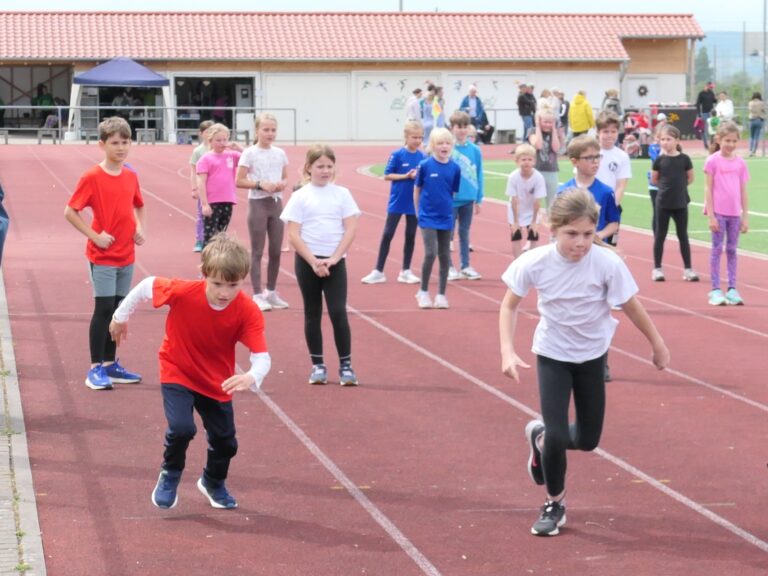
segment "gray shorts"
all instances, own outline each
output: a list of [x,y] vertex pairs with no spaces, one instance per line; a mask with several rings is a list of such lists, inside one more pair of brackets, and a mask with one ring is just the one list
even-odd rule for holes
[[134,266],[133,264],[121,267],[98,265],[89,263],[89,271],[93,289],[94,297],[126,296],[130,290],[132,279]]

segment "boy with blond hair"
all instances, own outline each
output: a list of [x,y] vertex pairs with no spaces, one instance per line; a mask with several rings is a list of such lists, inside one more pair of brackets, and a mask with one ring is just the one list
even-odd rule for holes
[[513,253],[515,258],[519,257],[524,250],[522,246],[522,241],[525,236],[528,248],[534,248],[539,239],[538,226],[538,217],[542,198],[547,198],[547,189],[544,176],[535,167],[537,152],[533,146],[528,144],[521,144],[515,150],[515,160],[518,168],[508,176],[506,194],[509,198],[508,213],[508,219],[511,231],[511,238]]
[[[213,238],[202,251],[201,280],[192,281],[154,277],[146,277],[127,296],[115,312],[109,329],[117,344],[128,336],[128,321],[138,304],[150,299],[155,309],[167,304],[170,308],[165,326],[165,335],[159,351],[161,390],[168,427],[165,436],[163,463],[157,483],[152,493],[152,503],[159,508],[172,508],[178,503],[177,490],[185,465],[187,448],[196,433],[194,410],[201,416],[208,444],[207,462],[196,485],[213,508],[234,509],[238,503],[225,486],[231,460],[237,452],[232,396],[235,392],[259,389],[272,366],[264,335],[264,320],[258,305],[241,290],[250,268],[250,254],[240,243],[222,233]],[[250,369],[243,373],[236,373],[235,352],[237,342],[244,344],[250,351]]]
[[483,179],[482,154],[479,147],[468,140],[469,127],[471,123],[469,115],[462,111],[455,111],[450,118],[451,129],[455,142],[451,158],[461,167],[461,184],[458,192],[453,199],[454,226],[458,222],[459,236],[460,272],[450,263],[448,280],[454,280],[462,279],[477,280],[482,277],[470,264],[470,230],[473,214],[479,214],[481,204],[483,200]]
[[[95,302],[89,330],[89,340],[91,363],[85,379],[85,385],[94,390],[107,390],[112,388],[114,383],[139,383],[142,376],[131,372],[120,365],[116,357],[116,345],[109,338],[109,323],[113,313],[130,289],[135,258],[135,245],[142,245],[145,240],[145,209],[136,173],[124,165],[131,143],[131,130],[127,121],[119,117],[110,117],[99,123],[99,146],[105,158],[82,175],[65,209],[64,216],[75,228],[87,238],[86,252]],[[93,215],[90,225],[80,213],[86,208],[90,208]]]

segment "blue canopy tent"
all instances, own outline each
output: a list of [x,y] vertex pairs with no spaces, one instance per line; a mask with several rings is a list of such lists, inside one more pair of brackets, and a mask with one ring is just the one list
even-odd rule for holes
[[[70,102],[74,109],[70,109],[69,122],[70,129],[74,122],[74,117],[79,109],[81,89],[82,86],[109,86],[132,87],[162,87],[163,97],[163,102],[170,103],[170,83],[169,79],[127,57],[117,57],[75,76],[73,81]],[[166,122],[170,121],[170,112],[166,111]],[[166,126],[172,126],[168,122]]]

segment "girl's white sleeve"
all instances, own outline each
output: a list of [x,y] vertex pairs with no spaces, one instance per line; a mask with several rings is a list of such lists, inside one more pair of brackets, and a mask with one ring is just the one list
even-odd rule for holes
[[145,301],[152,299],[153,293],[153,287],[155,276],[149,276],[143,280],[133,288],[123,300],[113,315],[113,321],[120,323],[125,323],[136,309],[137,305]]
[[271,369],[271,358],[268,352],[253,353],[253,351],[250,355],[251,366],[248,373],[253,376],[255,381],[251,388],[252,392],[257,392],[263,384],[264,379]]

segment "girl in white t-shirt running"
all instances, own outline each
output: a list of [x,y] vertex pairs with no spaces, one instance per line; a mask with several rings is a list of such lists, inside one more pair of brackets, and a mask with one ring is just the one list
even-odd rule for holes
[[[277,127],[277,120],[272,114],[262,113],[255,119],[255,131],[256,135],[254,145],[245,150],[238,163],[237,187],[248,189],[249,203],[248,226],[251,243],[251,280],[253,291],[253,299],[262,311],[287,308],[289,304],[281,298],[275,290],[280,267],[281,249],[284,232],[284,224],[280,217],[283,207],[282,196],[287,184],[287,170],[288,160],[284,150],[272,145],[276,137]],[[268,259],[266,289],[262,293],[261,268],[261,259],[268,239]]]
[[[509,288],[500,309],[500,338],[503,373],[518,382],[518,367],[530,367],[517,355],[514,345],[518,306],[531,287],[537,290],[540,319],[534,334],[532,351],[536,354],[542,418],[528,422],[525,432],[530,445],[529,474],[537,485],[546,485],[547,495],[540,516],[530,529],[534,535],[554,536],[565,523],[565,500],[566,449],[590,451],[597,447],[602,431],[605,406],[604,361],[618,322],[611,314],[611,307],[618,305],[651,344],[653,364],[663,370],[669,362],[669,351],[652,321],[635,295],[639,290],[624,262],[612,249],[603,245],[593,246],[599,210],[591,194],[584,189],[574,189],[557,196],[549,212],[550,227],[555,242],[524,253],[512,263],[501,278]],[[569,425],[569,407],[571,394],[574,398],[575,422]]]
[[360,211],[348,189],[337,185],[333,181],[335,174],[335,154],[330,147],[318,144],[308,148],[303,174],[309,182],[291,195],[280,217],[287,225],[287,235],[295,251],[295,273],[304,304],[304,331],[312,366],[309,384],[327,384],[327,371],[323,355],[323,341],[321,324],[324,296],[333,328],[335,342],[340,362],[339,381],[342,386],[354,386],[359,383],[351,364],[351,336],[346,307],[347,289],[346,253],[354,238]]

